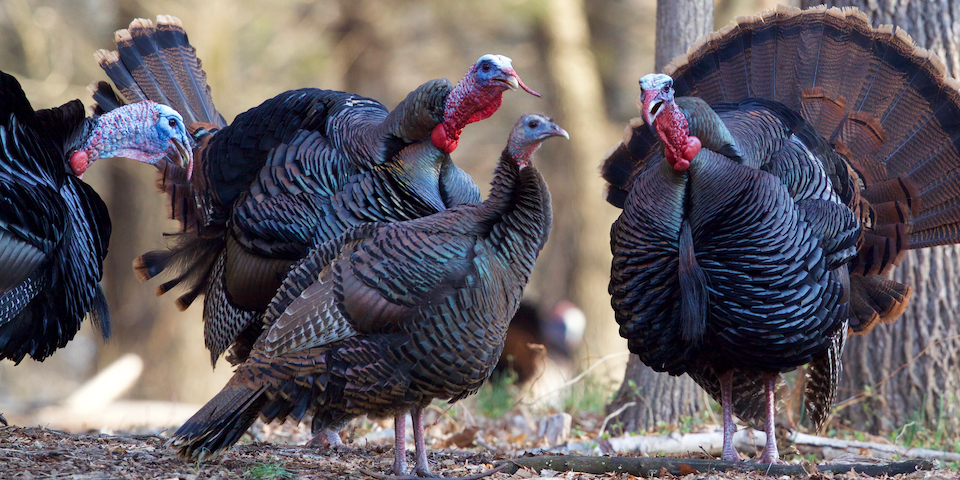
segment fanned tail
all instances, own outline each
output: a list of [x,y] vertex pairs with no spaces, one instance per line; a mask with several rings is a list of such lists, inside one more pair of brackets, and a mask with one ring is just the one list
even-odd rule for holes
[[[664,71],[674,77],[677,96],[697,96],[711,103],[738,101],[746,97],[760,97],[781,102],[799,113],[845,157],[851,175],[861,186],[859,204],[864,233],[857,256],[850,265],[851,274],[886,274],[900,261],[905,250],[960,242],[960,143],[960,95],[957,81],[947,76],[941,60],[915,45],[908,34],[894,26],[871,27],[865,15],[856,9],[816,7],[805,10],[782,6],[755,16],[741,17],[720,31],[702,38],[684,55],[675,59]],[[632,155],[642,159],[642,151]]]
[[226,122],[215,108],[201,63],[191,45],[179,19],[165,15],[159,15],[156,26],[149,19],[134,19],[128,29],[118,30],[114,36],[118,51],[99,50],[96,55],[98,62],[129,103],[148,100],[168,105],[180,113],[187,124],[204,123],[220,128],[226,126]]
[[255,390],[236,384],[232,381],[176,431],[170,443],[177,451],[180,457],[188,461],[201,461],[214,459],[238,440],[255,421],[266,401],[263,388]]

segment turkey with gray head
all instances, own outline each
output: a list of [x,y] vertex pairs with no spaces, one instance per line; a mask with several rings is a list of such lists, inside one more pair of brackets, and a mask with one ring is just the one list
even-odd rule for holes
[[237,441],[259,415],[268,421],[312,415],[314,431],[338,427],[357,415],[396,416],[396,449],[392,473],[405,475],[404,414],[411,408],[417,452],[415,474],[429,476],[422,420],[422,409],[434,399],[457,401],[475,392],[493,371],[502,349],[509,319],[515,313],[538,254],[546,242],[551,223],[550,195],[542,177],[532,163],[532,156],[545,138],[568,135],[548,118],[534,114],[523,116],[514,128],[495,170],[488,199],[481,203],[459,205],[430,216],[402,222],[365,224],[348,229],[344,235],[314,248],[290,273],[264,315],[268,327],[223,390],[178,430],[171,441],[185,460],[212,458]]
[[127,157],[149,163],[168,162],[167,156],[190,165],[189,138],[181,116],[168,107],[150,102],[122,108],[108,114],[92,118],[86,117],[82,103],[77,99],[56,108],[34,111],[14,76],[0,72],[0,359],[10,359],[18,363],[26,356],[42,361],[73,338],[86,314],[106,339],[110,332],[110,317],[105,297],[98,283],[101,279],[111,228],[106,206],[94,190],[79,179],[89,164],[98,158]]
[[[471,177],[453,164],[448,154],[456,148],[463,126],[489,117],[499,108],[504,90],[522,88],[539,97],[521,82],[508,57],[484,54],[454,88],[445,80],[434,80],[419,86],[391,112],[374,100],[351,93],[310,88],[287,91],[238,116],[229,127],[214,107],[206,77],[178,18],[160,15],[156,24],[140,18],[116,34],[117,52],[98,51],[99,62],[127,101],[138,102],[148,99],[171,105],[185,116],[199,146],[194,152],[196,167],[190,172],[169,164],[162,165],[159,187],[169,194],[172,217],[180,221],[183,229],[172,248],[143,255],[134,264],[142,281],[175,269],[175,277],[158,288],[161,294],[179,285],[187,289],[177,302],[184,309],[200,294],[204,294],[205,341],[213,362],[233,344],[229,360],[235,364],[243,361],[263,328],[258,320],[286,274],[315,241],[331,240],[353,225],[368,222],[394,222],[427,216],[459,204],[480,202],[479,189]],[[96,85],[94,97],[105,110],[122,103],[104,81]]]
[[804,11],[782,6],[773,11],[746,18],[704,39],[665,69],[669,75],[643,76],[638,104],[643,120],[630,123],[624,141],[603,161],[602,174],[609,183],[608,201],[624,210],[611,231],[614,258],[609,289],[621,333],[647,366],[676,375],[688,373],[724,406],[724,460],[739,459],[732,443],[732,412],[753,423],[766,425],[767,443],[760,461],[778,461],[773,422],[775,387],[779,374],[809,363],[805,400],[814,428],[821,427],[835,398],[841,352],[848,332],[866,334],[878,323],[893,322],[905,308],[911,289],[885,277],[907,250],[960,242],[960,153],[954,139],[960,138],[960,95],[941,64],[896,27],[872,28],[859,11],[819,8]]

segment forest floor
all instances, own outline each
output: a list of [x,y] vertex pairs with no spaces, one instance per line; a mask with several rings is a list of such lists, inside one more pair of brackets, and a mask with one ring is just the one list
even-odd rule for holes
[[[258,422],[239,443],[215,461],[198,464],[182,462],[166,444],[170,432],[104,432],[70,433],[39,427],[0,427],[0,479],[62,479],[85,480],[112,479],[175,479],[190,480],[213,479],[334,479],[363,478],[362,469],[380,473],[387,472],[393,462],[392,421],[362,420],[352,423],[344,431],[347,448],[334,449],[304,446],[310,435],[305,425],[264,425]],[[479,473],[542,443],[534,438],[536,433],[523,426],[523,415],[508,415],[497,420],[471,419],[472,427],[464,427],[464,423],[434,411],[433,419],[427,418],[427,435],[431,441],[429,459],[434,473],[450,477],[460,477]],[[877,478],[942,480],[960,478],[960,471],[935,469],[899,475],[874,477],[853,473],[816,473],[792,478],[852,480]],[[605,475],[522,468],[512,474],[497,473],[488,478],[500,480],[535,478],[589,479],[626,479],[639,478],[626,473]],[[787,476],[771,477],[758,473],[726,472],[692,473],[674,476],[662,470],[661,477],[705,480],[774,478],[788,480]],[[577,426],[571,440],[590,438],[589,430],[597,429],[602,419],[588,415],[576,418]],[[702,453],[692,452],[687,459],[708,458]],[[408,441],[408,463],[413,464],[412,446]]]

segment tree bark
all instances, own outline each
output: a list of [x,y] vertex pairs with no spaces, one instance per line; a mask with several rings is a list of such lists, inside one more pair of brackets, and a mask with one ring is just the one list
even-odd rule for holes
[[[842,356],[845,371],[840,383],[837,416],[841,423],[874,433],[898,430],[913,422],[935,431],[956,432],[960,426],[960,284],[960,246],[946,246],[910,252],[892,275],[895,280],[915,288],[909,307],[895,324],[881,325],[868,335],[851,337]],[[873,25],[894,24],[908,32],[915,42],[944,59],[948,72],[955,77],[960,73],[960,40],[954,32],[960,31],[960,0],[941,0],[898,2],[887,0],[847,0],[832,3],[837,6],[856,6],[865,12]],[[804,7],[820,3],[804,0]]]
[[[614,399],[607,408],[608,414],[620,410],[617,418],[625,432],[651,428],[659,423],[677,424],[682,417],[692,417],[705,410],[707,405],[705,394],[688,376],[674,377],[664,373],[659,373],[644,365],[636,355],[630,355],[624,379]],[[661,70],[675,57],[684,53],[696,39],[712,30],[713,24],[713,2],[706,0],[657,0],[656,70]]]

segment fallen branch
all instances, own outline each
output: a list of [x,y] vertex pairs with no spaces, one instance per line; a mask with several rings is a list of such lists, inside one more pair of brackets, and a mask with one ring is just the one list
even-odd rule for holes
[[731,470],[742,472],[763,472],[769,475],[787,475],[794,476],[810,474],[817,471],[839,473],[853,471],[871,476],[893,475],[914,472],[920,470],[931,470],[937,466],[933,462],[925,460],[914,460],[884,464],[844,464],[804,465],[782,465],[695,459],[616,457],[600,457],[573,455],[526,457],[503,461],[500,465],[513,464],[503,469],[503,473],[513,474],[521,467],[529,467],[539,472],[545,469],[563,472],[570,471],[593,474],[624,473],[640,477],[660,476],[662,469],[672,475],[685,475],[693,473],[720,472]]
[[[828,460],[847,454],[857,454],[890,459],[896,456],[903,458],[916,458],[954,462],[960,461],[960,453],[914,448],[909,449],[895,445],[828,438],[794,432],[787,439],[799,448],[807,447],[805,452],[813,448],[818,449],[824,459]],[[610,449],[608,453],[658,455],[679,455],[702,451],[712,455],[719,455],[722,449],[722,431],[706,433],[675,434],[659,436],[635,436],[611,438],[607,440]],[[602,454],[598,440],[588,442],[572,443],[551,448],[518,453],[543,453],[566,454],[577,453],[597,455]],[[735,446],[742,451],[759,450],[763,448],[766,438],[764,432],[748,429],[737,431],[734,437]]]

